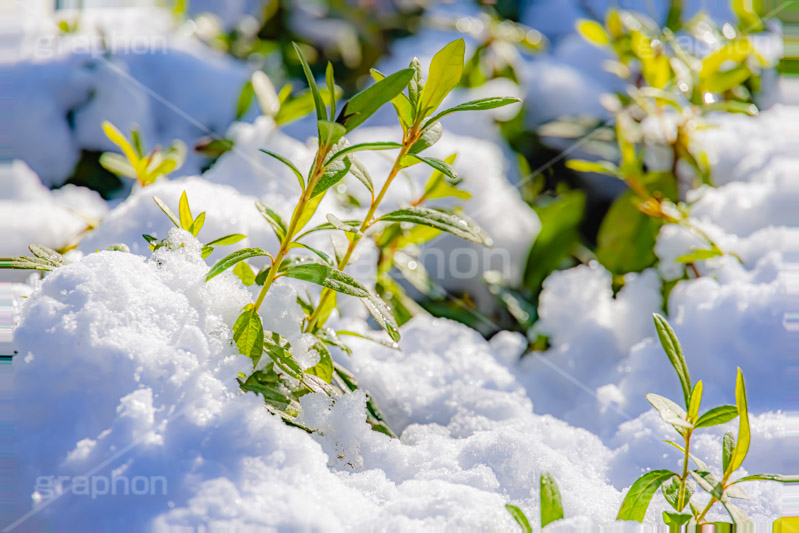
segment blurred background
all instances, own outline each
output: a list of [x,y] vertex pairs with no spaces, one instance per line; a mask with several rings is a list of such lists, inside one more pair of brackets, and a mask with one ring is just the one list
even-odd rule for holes
[[[252,72],[263,71],[286,100],[274,120],[284,133],[303,142],[315,133],[308,96],[292,42],[298,42],[319,78],[331,61],[342,99],[371,84],[370,68],[392,73],[417,56],[424,66],[441,46],[461,36],[467,43],[466,67],[455,102],[495,95],[523,97],[524,104],[484,116],[464,113],[444,121],[445,131],[489,141],[500,148],[500,175],[535,215],[520,215],[525,231],[502,245],[522,257],[514,272],[499,276],[487,269],[471,285],[450,287],[456,299],[443,299],[428,285],[401,280],[418,304],[431,313],[456,319],[490,335],[500,328],[528,333],[532,349],[545,349],[547,340],[532,334],[541,286],[551,271],[597,260],[614,275],[614,290],[624,286],[626,274],[643,271],[657,262],[652,248],[662,221],[634,210],[631,216],[622,202],[631,182],[601,170],[623,162],[625,141],[638,148],[637,171],[654,197],[684,202],[687,190],[712,183],[712,155],[693,148],[694,118],[732,112],[755,114],[779,103],[799,100],[791,75],[799,70],[799,2],[768,0],[551,0],[547,1],[303,0],[28,0],[10,1],[3,6],[1,70],[6,73],[2,157],[24,162],[54,194],[68,186],[83,186],[97,192],[112,208],[129,195],[132,185],[99,164],[101,153],[116,149],[99,127],[104,119],[127,131],[135,124],[149,145],[167,146],[179,139],[188,147],[185,163],[171,177],[197,175],[213,167],[218,158],[235,146],[228,129],[234,122],[254,122],[262,113],[252,81]],[[674,138],[650,138],[646,114],[662,115],[667,96],[670,91],[687,123],[679,122]],[[393,110],[388,105],[367,123],[371,126],[397,126]],[[709,76],[705,59],[729,45],[732,51]],[[477,308],[491,316],[491,324],[476,319],[469,310]],[[648,112],[635,95],[653,99],[656,110]],[[623,214],[625,231],[619,234],[613,223]],[[744,41],[752,47],[741,55],[733,48]],[[574,159],[601,164],[597,167],[567,163]],[[345,190],[337,200],[358,203]],[[491,305],[480,304],[482,292],[495,300]],[[87,205],[70,194],[72,206]],[[487,230],[509,232],[499,224]]]

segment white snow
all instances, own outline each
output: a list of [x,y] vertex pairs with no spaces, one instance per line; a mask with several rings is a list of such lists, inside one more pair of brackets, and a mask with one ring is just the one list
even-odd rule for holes
[[[86,9],[81,12],[78,33],[58,36],[55,17],[22,11],[18,15],[27,28],[17,42],[11,42],[11,48],[16,50],[16,60],[0,64],[0,71],[10,83],[9,94],[14,95],[14,103],[4,126],[8,127],[11,157],[25,160],[47,185],[59,185],[71,174],[82,150],[117,150],[102,133],[101,122],[108,119],[125,133],[137,123],[148,146],[166,146],[175,139],[183,139],[190,147],[203,135],[223,133],[234,117],[236,101],[243,85],[249,77],[249,69],[245,64],[213,51],[192,37],[176,31],[169,13],[163,9]],[[198,172],[205,160],[191,151],[179,176]],[[104,55],[104,42],[108,47],[108,56]],[[63,17],[72,20],[68,12]]]

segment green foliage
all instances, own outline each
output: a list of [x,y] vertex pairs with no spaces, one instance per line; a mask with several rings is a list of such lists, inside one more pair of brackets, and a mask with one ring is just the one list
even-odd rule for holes
[[157,146],[146,155],[142,139],[137,127],[131,128],[131,142],[113,125],[105,120],[102,125],[103,130],[108,139],[118,146],[124,155],[110,152],[103,153],[100,157],[99,161],[102,166],[116,175],[137,180],[138,184],[143,187],[152,184],[155,180],[180,168],[185,160],[186,152],[186,146],[181,140],[174,141],[164,152]]
[[[692,388],[682,348],[672,328],[662,316],[655,314],[654,319],[660,342],[676,373],[682,388],[687,411],[665,397],[648,393],[647,399],[659,413],[663,421],[671,425],[684,441],[684,447],[666,440],[684,454],[682,474],[666,470],[654,470],[646,473],[635,482],[626,494],[616,519],[643,522],[651,500],[658,488],[666,500],[676,512],[664,512],[662,516],[666,525],[677,528],[685,524],[706,525],[705,517],[715,503],[720,502],[728,512],[734,524],[741,525],[750,521],[744,511],[729,502],[730,498],[749,499],[738,483],[753,481],[774,481],[786,483],[799,482],[799,476],[785,476],[774,474],[763,474],[748,476],[732,481],[731,477],[742,465],[750,447],[750,432],[746,394],[743,373],[738,369],[735,389],[737,406],[718,406],[699,416],[703,386],[701,380]],[[728,422],[739,416],[739,426],[737,439],[730,431],[724,435],[722,446],[723,474],[720,479],[711,472],[706,464],[690,453],[691,438],[695,430]],[[694,488],[687,482],[690,478],[711,498],[701,511],[691,501],[694,494]],[[688,461],[690,457],[698,468],[689,471]],[[683,512],[687,505],[690,513]]]
[[[353,379],[335,366],[329,349],[350,350],[337,334],[324,327],[335,306],[337,292],[359,298],[394,345],[401,338],[397,318],[417,309],[387,274],[393,266],[422,291],[433,295],[437,289],[409,249],[444,231],[481,244],[491,244],[489,236],[457,211],[421,206],[422,202],[451,197],[468,198],[468,194],[457,189],[458,178],[453,156],[445,161],[420,154],[439,139],[443,129],[436,119],[427,119],[460,80],[463,66],[464,41],[456,40],[434,56],[426,82],[422,82],[422,66],[414,60],[409,68],[387,76],[373,72],[376,82],[345,102],[336,118],[335,71],[329,62],[325,70],[325,90],[320,90],[301,46],[292,45],[309,87],[307,95],[290,100],[290,89],[283,88],[278,94],[266,74],[256,72],[249,85],[247,99],[257,98],[262,111],[280,124],[315,110],[319,138],[316,155],[306,174],[288,158],[267,150],[261,151],[288,167],[299,183],[301,194],[289,220],[284,220],[275,210],[259,201],[256,206],[281,243],[272,254],[255,247],[237,251],[218,261],[208,272],[207,281],[230,268],[245,286],[259,285],[258,299],[244,310],[233,328],[235,345],[260,368],[239,381],[243,389],[262,394],[266,404],[290,422],[298,411],[297,398],[309,391],[320,391],[335,397],[356,385]],[[301,298],[299,303],[307,315],[301,329],[317,339],[312,348],[320,356],[319,363],[305,370],[295,361],[290,343],[264,330],[258,312],[274,281],[282,277],[301,280],[324,287],[318,301]],[[336,185],[350,172],[371,192],[370,207],[362,220],[343,221],[331,213],[326,213],[327,223],[302,231],[316,212],[328,190]],[[410,205],[379,217],[376,212],[390,185],[403,168],[422,162],[435,169],[422,196]],[[402,143],[375,141],[351,146],[345,137],[388,102],[392,102],[400,117],[403,133]],[[382,250],[376,290],[365,287],[344,271],[358,244],[368,234]],[[364,150],[398,150],[392,170],[377,194],[369,171],[354,155]],[[326,230],[343,231],[347,237],[347,249],[336,249],[335,258],[300,241],[308,233]],[[205,215],[193,217],[184,194],[177,217],[162,203],[158,203],[178,227],[199,232]],[[489,98],[457,106],[438,115],[495,108],[519,101],[513,98]],[[368,403],[369,420],[375,429],[393,436],[371,398]],[[257,273],[245,261],[264,255],[272,260]],[[404,302],[402,306],[389,306],[379,294]],[[313,259],[295,253],[300,251],[317,256]],[[268,365],[258,364],[264,356],[269,358]],[[284,381],[281,372],[291,377],[293,381]]]

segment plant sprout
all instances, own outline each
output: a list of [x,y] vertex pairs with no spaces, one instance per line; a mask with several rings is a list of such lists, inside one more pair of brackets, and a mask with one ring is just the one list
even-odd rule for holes
[[[629,488],[616,519],[642,522],[652,498],[658,489],[674,511],[664,511],[663,520],[666,525],[678,528],[686,524],[707,525],[706,516],[716,503],[721,503],[736,526],[744,526],[750,522],[745,512],[730,501],[734,499],[749,499],[740,484],[752,481],[773,481],[787,483],[799,483],[799,476],[786,476],[775,474],[750,475],[733,480],[732,476],[742,465],[748,453],[751,437],[744,377],[742,371],[738,368],[735,389],[736,405],[724,405],[712,408],[700,414],[703,386],[701,380],[692,385],[687,365],[679,342],[672,328],[662,316],[655,314],[654,321],[661,344],[680,381],[685,408],[663,396],[648,394],[647,399],[658,412],[664,422],[672,426],[679,435],[682,443],[665,441],[683,453],[682,472],[678,473],[665,469],[652,470],[642,476]],[[730,422],[739,417],[739,427],[737,437],[731,432],[724,433],[722,449],[722,473],[717,477],[702,460],[691,453],[691,439],[696,430]],[[691,480],[711,497],[704,506],[693,499],[695,490]],[[697,468],[689,469],[690,461]]]

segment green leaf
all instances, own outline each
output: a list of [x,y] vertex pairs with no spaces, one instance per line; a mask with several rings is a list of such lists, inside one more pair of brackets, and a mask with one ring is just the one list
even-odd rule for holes
[[279,241],[281,242],[285,239],[287,228],[280,215],[261,202],[257,200],[255,204],[258,210],[271,226]]
[[111,152],[107,152],[100,155],[99,162],[104,168],[114,174],[129,178],[136,179],[137,175],[135,169],[130,164],[126,158],[119,154]]
[[667,511],[663,511],[663,516],[664,522],[667,526],[679,528],[683,525],[690,521],[693,517],[693,515],[689,513],[676,513]]
[[255,274],[251,267],[244,261],[240,261],[232,270],[233,274],[237,276],[241,280],[242,284],[246,286],[250,286],[254,284],[255,280]]
[[617,516],[616,520],[629,520],[643,522],[648,507],[653,496],[661,484],[675,476],[676,474],[667,470],[653,470],[640,477],[632,486],[627,493],[623,501]]
[[541,222],[541,229],[534,241],[526,262],[524,277],[524,286],[538,293],[542,287],[544,279],[553,271],[558,268],[574,249],[579,240],[579,226],[582,221],[585,204],[585,194],[580,191],[569,191],[559,195],[555,200],[545,205],[534,208]]
[[305,373],[317,376],[325,382],[327,383],[331,383],[334,371],[334,367],[331,355],[321,340],[316,340],[318,341],[314,344],[314,348],[320,356],[320,361],[312,367],[305,370]]
[[344,178],[344,177],[350,170],[352,164],[348,157],[334,160],[330,165],[326,165],[326,169],[324,173],[317,183],[313,190],[311,198],[319,196],[321,200],[321,195],[329,188],[335,185]]
[[662,346],[677,374],[683,391],[686,407],[689,406],[691,390],[691,384],[690,377],[681,346],[672,328],[664,317],[654,312],[653,316],[657,332]]
[[[274,118],[277,125],[284,125],[298,119],[305,117],[309,113],[315,110],[315,102],[313,96],[312,91],[308,90],[282,103],[279,112]],[[327,89],[319,90],[323,103],[327,105],[331,100],[331,96]],[[332,98],[338,98],[340,95],[338,88]],[[291,90],[289,85],[283,88]],[[282,89],[281,94],[285,94]]]
[[[459,189],[454,186],[446,179],[444,174],[435,169],[426,183],[423,195],[425,200],[439,199],[442,198],[453,197],[464,200],[470,199],[471,195],[469,192]],[[448,164],[453,165],[456,159],[457,154],[452,154],[444,160]]]
[[353,96],[343,107],[336,121],[344,126],[347,132],[351,131],[365,121],[381,107],[399,95],[408,84],[414,74],[413,69],[404,69],[381,79],[371,86]]
[[521,528],[523,533],[532,533],[532,529],[530,525],[528,520],[522,510],[518,507],[510,504],[506,504],[506,508],[511,515]]
[[212,246],[207,245],[202,247],[201,251],[201,255],[202,259],[205,259],[213,253],[214,249]]
[[288,248],[303,248],[308,250],[312,252],[322,259],[326,263],[331,266],[333,266],[333,263],[330,257],[325,253],[319,250],[302,243],[294,241],[290,244]]
[[243,86],[237,101],[235,117],[237,120],[241,119],[248,110],[251,104],[254,94],[252,82],[248,80]]
[[292,162],[284,157],[280,155],[270,151],[264,149],[260,149],[260,151],[278,160],[283,163],[294,173],[298,180],[301,188],[304,192],[305,186],[304,178],[302,174]]
[[736,402],[738,410],[739,420],[739,428],[737,442],[728,466],[724,473],[728,475],[740,468],[748,452],[750,443],[750,431],[747,402],[744,379],[741,369],[738,368],[736,383]]
[[403,158],[402,165],[409,166],[416,163],[412,161],[422,162],[428,165],[442,173],[450,179],[455,181],[459,178],[457,172],[453,166],[440,159],[426,156],[422,156],[415,154],[408,154]]
[[[730,431],[724,433],[722,444],[722,463],[723,471],[726,472],[728,467],[734,450],[735,444],[735,438],[732,432],[728,432]],[[735,411],[735,416],[737,416],[737,407]]]
[[[326,69],[326,82],[329,94],[335,94],[335,87],[333,67],[331,63],[328,61]],[[334,97],[330,101],[330,116],[331,118],[336,116],[336,102]]]
[[584,19],[581,19],[576,22],[576,28],[582,37],[592,44],[599,46],[607,46],[610,42],[610,37],[602,26],[596,21]]
[[799,483],[799,475],[790,475],[768,474],[757,474],[743,477],[733,482],[734,483],[753,481],[772,481],[784,483]]
[[692,485],[688,484],[685,485],[685,495],[683,499],[683,507],[679,508],[679,501],[680,483],[677,477],[672,478],[670,483],[661,485],[661,491],[664,497],[671,506],[680,513],[683,510],[690,500],[694,492]]
[[191,224],[188,230],[195,238],[203,227],[206,217],[205,212],[201,212],[194,220]]
[[420,61],[414,57],[409,66],[413,71],[414,73],[408,84],[408,94],[410,103],[413,109],[417,109],[419,100],[423,86],[422,73],[422,67]]
[[262,250],[257,248],[246,248],[234,252],[217,262],[210,270],[205,280],[208,281],[241,261],[252,257],[263,256],[267,256],[268,254]]
[[335,145],[346,133],[346,129],[341,124],[324,120],[318,121],[319,139],[320,145],[331,146]]
[[597,161],[597,162],[582,160],[578,160],[570,160],[565,163],[566,167],[572,170],[580,172],[591,172],[615,176],[619,176],[619,170],[617,166],[607,161]]
[[439,113],[427,121],[428,124],[431,124],[450,114],[457,112],[470,111],[477,111],[493,109],[520,102],[523,100],[515,97],[488,97],[463,103],[447,109]]
[[722,251],[718,249],[698,249],[681,256],[676,259],[676,262],[681,263],[692,263],[697,261],[704,260],[723,255]]
[[258,70],[253,73],[251,80],[251,85],[256,98],[263,115],[273,117],[275,117],[279,112],[281,105],[278,95],[269,77],[262,71]]
[[701,404],[703,389],[702,381],[700,380],[695,384],[691,393],[689,406],[687,414],[688,420],[692,423],[697,422],[698,412]]
[[443,133],[443,128],[440,122],[434,122],[423,130],[419,138],[411,147],[409,151],[410,154],[415,154],[419,153],[435,144],[441,137]]
[[399,342],[400,338],[399,329],[391,310],[388,306],[378,295],[371,291],[368,291],[368,296],[362,300],[367,309],[382,329],[386,331],[393,341]]
[[124,154],[127,158],[131,165],[135,168],[140,159],[133,148],[124,136],[114,125],[107,121],[102,122],[102,128],[106,136],[123,151]]
[[709,471],[696,470],[690,472],[691,475],[700,487],[707,492],[720,501],[724,499],[723,487],[720,481]]
[[394,342],[390,342],[378,337],[371,336],[362,334],[357,332],[346,330],[339,330],[335,333],[340,336],[352,336],[373,342],[392,349],[397,350],[399,349],[398,345]]
[[215,245],[229,245],[234,244],[246,238],[246,236],[242,234],[229,234],[231,235],[224,236],[207,243],[208,246]]
[[350,173],[363,184],[372,195],[374,195],[374,187],[372,179],[364,164],[354,156],[350,155],[351,164]]
[[159,207],[173,223],[177,228],[181,228],[181,222],[178,218],[160,198],[153,196],[153,199]]
[[188,232],[193,222],[193,218],[190,211],[187,196],[185,189],[180,198],[179,205],[180,227]]
[[345,147],[329,157],[325,164],[326,166],[337,160],[355,152],[368,150],[372,151],[396,149],[402,148],[401,144],[393,142],[371,142],[367,143],[361,143]]
[[326,218],[333,228],[343,231],[347,233],[351,233],[357,235],[362,235],[362,234],[359,228],[360,225],[356,224],[355,225],[346,223],[337,218],[336,216],[331,213],[326,214]]
[[455,235],[469,241],[490,246],[493,242],[480,228],[466,220],[454,214],[440,210],[416,206],[393,211],[382,216],[378,220],[384,221],[407,222],[429,226]]
[[264,331],[260,316],[255,308],[253,304],[247,304],[233,326],[233,337],[240,353],[253,359],[255,366],[263,351]]
[[298,380],[302,380],[303,371],[291,353],[291,344],[283,337],[275,332],[267,332],[264,339],[263,348],[272,361],[285,373]]
[[325,104],[322,98],[310,68],[298,44],[293,42],[292,44],[300,62],[307,81],[312,95],[317,118],[318,121],[326,121],[328,118],[326,111]]
[[557,484],[555,480],[549,472],[543,471],[540,477],[540,493],[541,515],[541,527],[543,528],[552,522],[563,519],[564,515],[563,510],[560,492]]
[[363,286],[347,274],[328,265],[320,263],[301,263],[289,266],[283,274],[288,277],[314,283],[328,288],[335,291],[361,298],[367,297],[369,293]]
[[[396,111],[398,118],[403,129],[405,131],[413,124],[415,116],[415,108],[410,102],[408,98],[404,93],[399,92],[391,101]],[[386,76],[375,69],[370,69],[371,76],[377,81],[383,80]]]
[[465,48],[465,43],[463,39],[457,39],[447,45],[433,56],[426,81],[419,98],[419,108],[423,116],[427,116],[435,111],[444,99],[459,83],[463,72]]
[[723,405],[709,410],[700,416],[694,425],[695,428],[709,427],[724,424],[734,419],[738,414],[738,410],[736,406],[730,405]]
[[653,393],[646,394],[647,401],[656,409],[664,421],[676,427],[691,428],[691,423],[686,420],[686,412],[678,405],[667,398]]

